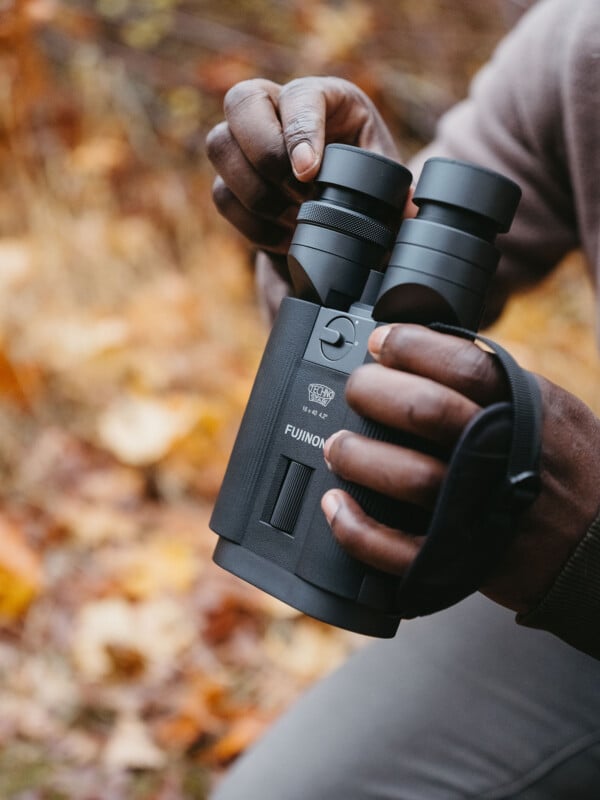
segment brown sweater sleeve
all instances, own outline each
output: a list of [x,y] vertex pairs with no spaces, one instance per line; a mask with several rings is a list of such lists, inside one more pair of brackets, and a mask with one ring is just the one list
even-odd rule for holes
[[[540,0],[499,47],[492,59],[474,81],[470,97],[442,118],[436,140],[416,158],[412,166],[417,172],[424,159],[434,154],[474,161],[509,175],[523,187],[523,198],[511,231],[500,244],[505,253],[493,288],[494,310],[497,314],[510,291],[543,277],[570,248],[581,247],[587,256],[592,271],[598,275],[600,268],[600,12],[597,0]],[[600,515],[576,548],[545,598],[530,613],[517,616],[518,623],[548,630],[580,650],[600,659]]]
[[434,141],[410,165],[418,172],[424,159],[436,154],[475,162],[497,170],[516,180],[523,190],[523,197],[510,233],[498,241],[504,253],[490,297],[493,317],[499,312],[507,296],[515,289],[537,281],[553,268],[564,254],[579,245],[578,229],[567,156],[568,136],[563,98],[563,85],[571,57],[573,17],[578,0],[541,0],[521,20],[514,30],[503,40],[490,61],[473,81],[469,98],[454,108],[442,118]]

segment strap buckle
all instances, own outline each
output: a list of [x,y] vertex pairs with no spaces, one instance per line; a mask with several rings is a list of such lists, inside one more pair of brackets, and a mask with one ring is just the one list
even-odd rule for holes
[[534,502],[541,490],[541,477],[538,471],[525,471],[513,476],[507,476],[507,483],[505,488],[506,494],[506,499],[511,511],[521,511]]

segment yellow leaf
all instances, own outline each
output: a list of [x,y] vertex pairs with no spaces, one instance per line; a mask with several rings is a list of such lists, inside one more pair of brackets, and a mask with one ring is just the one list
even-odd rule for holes
[[165,591],[184,592],[190,589],[197,575],[198,567],[192,548],[184,542],[162,540],[139,548],[125,556],[125,564],[120,583],[129,596],[136,599],[144,599]]
[[37,325],[37,355],[57,370],[66,370],[74,368],[110,350],[124,346],[128,341],[128,325],[119,317],[99,316],[95,319],[88,316],[72,316],[68,319],[46,315],[46,319]]
[[40,591],[42,587],[42,570],[40,558],[29,546],[19,528],[4,517],[0,517],[0,616],[10,620],[14,619],[23,614],[33,599]]
[[103,136],[98,136],[82,143],[72,150],[70,156],[71,166],[78,172],[85,176],[102,175],[121,166],[126,161],[129,154],[126,144],[119,139]]
[[124,463],[139,466],[153,463],[164,457],[179,440],[192,430],[201,412],[198,402],[194,398],[178,395],[155,398],[134,394],[119,397],[101,417],[98,424],[98,435],[101,444]]

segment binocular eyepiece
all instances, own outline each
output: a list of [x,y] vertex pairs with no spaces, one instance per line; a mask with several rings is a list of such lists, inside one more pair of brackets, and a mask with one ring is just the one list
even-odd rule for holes
[[390,252],[402,215],[412,176],[406,168],[388,158],[348,145],[330,144],[326,148],[320,172],[315,180],[317,191],[316,199],[302,204],[297,217],[297,225],[288,255],[288,264],[296,295],[302,299],[345,310],[360,297],[370,269],[383,269]]
[[[436,157],[426,162],[412,198],[419,211],[416,218],[404,220],[390,256],[390,251],[410,186],[411,172],[390,159],[348,145],[328,144],[317,181],[317,199],[302,204],[287,261],[297,297],[345,311],[362,296],[370,270],[387,271],[371,302],[376,321],[443,322],[476,329],[483,309],[485,294],[498,263],[499,252],[494,245],[495,235],[508,230],[521,195],[519,187],[507,178],[476,165]],[[370,280],[369,294],[378,282]]]

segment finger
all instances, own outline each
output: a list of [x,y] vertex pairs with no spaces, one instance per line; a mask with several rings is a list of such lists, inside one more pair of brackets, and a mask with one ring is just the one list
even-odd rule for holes
[[247,209],[219,174],[213,182],[212,194],[214,203],[218,211],[231,222],[239,228],[244,235],[256,244],[278,242],[280,238],[287,237],[290,241],[295,227],[295,217],[286,213],[282,214],[276,221],[259,215]]
[[207,154],[224,182],[246,208],[254,214],[270,219],[278,219],[291,210],[294,212],[291,218],[293,222],[297,213],[297,203],[287,194],[278,187],[262,178],[248,161],[234,137],[228,124],[224,122],[218,125],[208,134],[206,142]]
[[289,158],[277,109],[281,86],[263,78],[238,83],[227,92],[224,101],[224,111],[231,133],[247,160],[264,179],[276,185],[281,185],[294,196],[301,197],[306,190],[302,186],[293,176]]
[[353,372],[346,385],[346,398],[351,407],[360,414],[381,423],[442,445],[454,445],[465,426],[480,409],[477,404],[455,390],[418,375],[402,372],[377,364],[365,364]]
[[282,87],[278,99],[278,108],[285,142],[296,176],[302,181],[312,180],[316,175],[321,162],[326,141],[357,145],[375,151],[393,158],[397,158],[397,151],[389,131],[370,99],[352,83],[338,78],[328,77],[311,77],[294,80]]
[[440,333],[419,325],[407,324],[395,324],[377,328],[370,337],[369,350],[379,363],[397,370],[401,370],[425,377],[451,388],[483,406],[505,399],[510,395],[504,373],[493,356],[472,342],[455,336]]
[[344,430],[336,433],[326,441],[324,453],[327,464],[341,478],[360,484],[395,499],[412,503],[432,510],[446,470],[445,465],[437,459],[396,445],[378,441]]
[[385,526],[368,516],[348,494],[339,490],[331,490],[322,497],[321,506],[334,536],[340,545],[353,557],[372,567],[393,574],[400,575],[405,573],[418,553],[422,544],[423,537],[410,536],[400,531]]
[[291,82],[282,88],[279,100],[279,112],[285,144],[295,174],[299,180],[312,180],[317,174],[324,153],[327,105],[325,93],[320,82],[309,79],[301,79]]
[[225,183],[222,178],[218,176],[213,185],[213,201],[219,212],[245,236],[256,245],[268,251],[279,254],[284,254],[288,251],[293,233],[293,227],[267,220],[251,213],[242,204]]
[[415,189],[415,185],[411,185],[407,197],[404,209],[403,216],[404,219],[412,219],[416,217],[418,213],[418,208],[413,201]]

